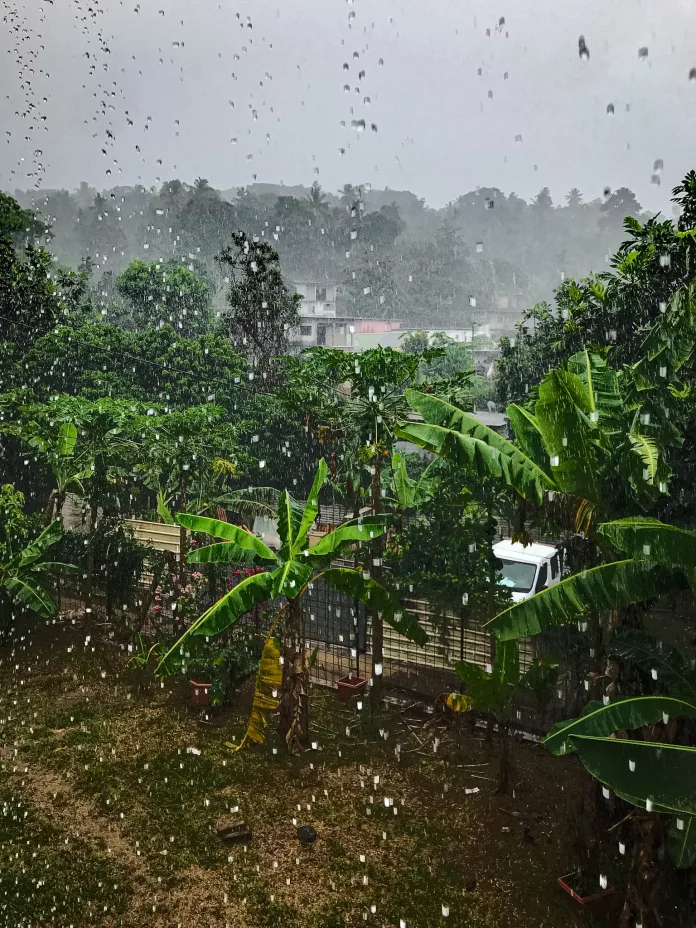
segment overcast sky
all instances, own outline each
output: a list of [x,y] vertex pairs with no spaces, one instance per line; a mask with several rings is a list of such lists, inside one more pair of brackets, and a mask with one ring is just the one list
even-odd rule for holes
[[[315,179],[332,192],[345,182],[412,190],[436,207],[477,186],[497,186],[529,198],[547,184],[557,202],[574,185],[589,199],[602,195],[604,187],[631,186],[647,208],[668,210],[670,188],[696,163],[696,81],[688,78],[696,63],[694,0],[432,0],[283,0],[78,0],[2,0],[5,17],[0,73],[0,186],[10,190],[34,185],[38,163],[43,187],[76,187],[82,179],[100,188],[177,177],[190,182],[200,174],[222,189],[259,181],[309,184]],[[657,159],[665,162],[660,187],[650,181]],[[583,34],[591,57],[583,61],[577,50]],[[352,121],[365,120],[365,132],[350,126]],[[37,108],[22,116],[31,101]]]

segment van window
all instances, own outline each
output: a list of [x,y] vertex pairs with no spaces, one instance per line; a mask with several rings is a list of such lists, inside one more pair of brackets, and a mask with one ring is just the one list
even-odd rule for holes
[[514,592],[523,593],[528,593],[532,587],[536,570],[536,565],[507,559],[500,559],[503,565],[498,574],[498,583]]
[[535,587],[535,593],[540,591],[545,588],[547,582],[548,576],[548,562],[545,561],[541,563]]
[[551,567],[551,578],[554,579],[559,575],[560,570],[559,557],[558,552],[552,556],[550,563]]

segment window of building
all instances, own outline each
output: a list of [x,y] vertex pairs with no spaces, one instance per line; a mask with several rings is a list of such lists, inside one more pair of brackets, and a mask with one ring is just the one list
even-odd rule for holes
[[301,336],[312,336],[312,325],[300,325],[300,332]]
[[327,295],[327,290],[326,286],[322,287],[317,286],[316,291],[316,300],[320,302],[327,299],[326,293]]

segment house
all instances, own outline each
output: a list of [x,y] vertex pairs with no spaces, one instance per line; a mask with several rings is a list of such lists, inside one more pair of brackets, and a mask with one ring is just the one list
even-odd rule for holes
[[302,297],[299,309],[300,325],[294,334],[301,347],[320,346],[356,350],[362,348],[361,335],[367,334],[372,335],[399,330],[401,322],[367,319],[337,314],[337,284],[329,282],[295,281],[294,290]]

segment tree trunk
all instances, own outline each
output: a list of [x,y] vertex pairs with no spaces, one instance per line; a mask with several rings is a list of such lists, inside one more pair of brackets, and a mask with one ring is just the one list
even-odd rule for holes
[[52,523],[54,510],[58,496],[58,490],[53,490],[50,494],[48,502],[45,510],[44,517],[46,525],[50,525]]
[[[383,686],[383,620],[377,609],[372,609],[371,614],[372,642],[372,673],[370,695],[373,713],[380,708]],[[378,515],[381,510],[381,455],[377,452],[373,458],[373,469],[371,485],[371,506],[373,515]],[[374,538],[370,545],[372,561],[370,568],[370,575],[377,581],[381,580],[382,574],[381,562],[383,545],[382,537]]]
[[291,753],[297,753],[308,739],[309,733],[309,669],[306,653],[304,634],[304,623],[299,599],[289,599],[283,647],[283,673],[280,703],[280,729]]
[[[182,588],[185,584],[186,544],[187,539],[185,526],[180,526],[179,553],[179,581]],[[180,502],[179,509],[180,513],[185,513],[187,501],[186,484],[182,473],[180,481]]]
[[657,814],[647,816],[636,815],[633,819],[634,831],[634,850],[628,884],[625,895],[623,907],[619,921],[619,928],[632,928],[636,923],[646,928],[661,928],[663,922],[658,909],[658,898],[664,869],[659,860],[659,856],[664,840],[662,823]]
[[89,625],[91,621],[93,605],[94,561],[94,555],[97,537],[98,506],[95,501],[90,507],[90,514],[89,537],[86,555],[86,562],[84,591],[85,601],[86,624]]
[[499,725],[501,740],[501,752],[497,790],[498,793],[506,795],[510,792],[510,784],[512,773],[512,763],[510,755],[510,749],[509,726],[507,721],[500,721]]
[[4,588],[0,588],[0,642],[4,641],[10,634],[13,626],[14,618],[14,601]]

